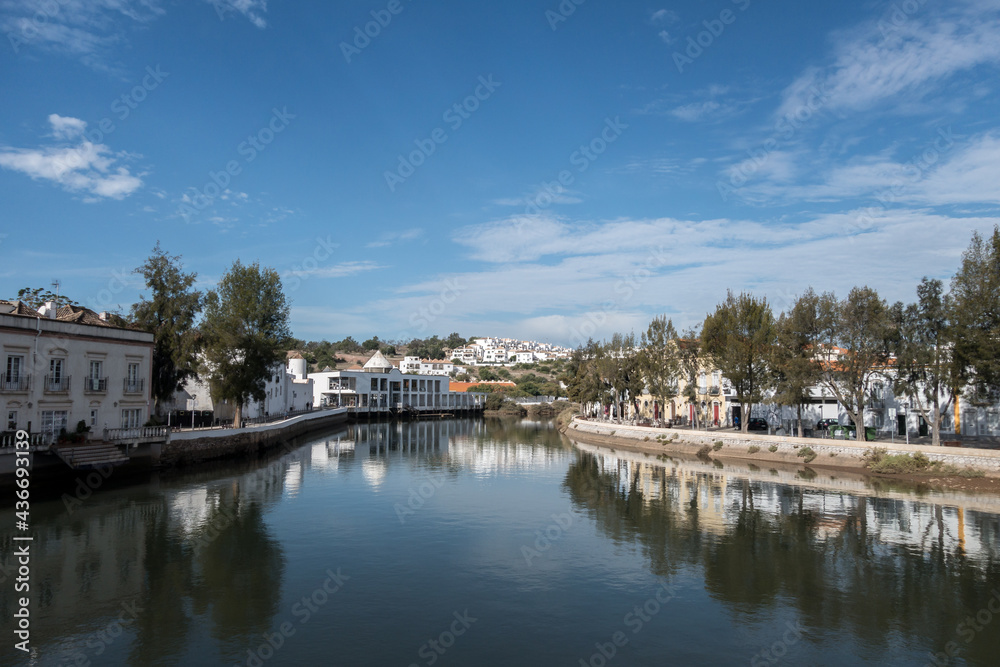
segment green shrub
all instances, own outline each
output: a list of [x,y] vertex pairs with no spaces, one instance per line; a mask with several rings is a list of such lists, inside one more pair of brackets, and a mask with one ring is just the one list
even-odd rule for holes
[[748,453],[750,454],[754,454],[760,451],[760,447],[755,445],[754,446],[750,446],[748,449]]
[[710,446],[704,445],[698,450],[697,455],[699,457],[706,457],[710,454],[712,450]]
[[773,445],[773,444],[768,447],[768,451],[772,453],[776,452],[778,449],[777,445]]
[[721,450],[724,445],[725,444],[721,441],[715,441],[714,445],[713,446],[714,451],[718,451]]
[[807,446],[800,449],[797,454],[798,457],[803,457],[805,463],[809,463],[813,461],[817,456],[816,452]]
[[643,439],[643,441],[648,441],[650,440],[649,436],[645,436]]

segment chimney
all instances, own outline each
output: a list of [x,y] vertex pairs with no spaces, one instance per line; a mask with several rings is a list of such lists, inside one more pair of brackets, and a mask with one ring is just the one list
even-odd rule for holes
[[54,301],[48,301],[40,308],[38,312],[44,317],[51,319],[57,319],[57,307]]
[[109,318],[109,312],[107,311],[101,311],[98,316],[101,321],[107,322]]

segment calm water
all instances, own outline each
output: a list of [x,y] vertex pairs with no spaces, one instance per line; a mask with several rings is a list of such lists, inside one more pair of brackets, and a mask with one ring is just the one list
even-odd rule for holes
[[[998,665],[1000,655],[1000,602],[1000,520],[998,500],[914,495],[805,472],[722,468],[697,461],[676,461],[589,447],[575,447],[545,423],[454,422],[344,427],[269,462],[223,468],[96,494],[69,511],[61,500],[34,503],[33,664],[118,665],[775,665],[930,664],[930,653],[940,653],[939,664]],[[2,664],[29,664],[15,650],[8,630],[0,656]],[[3,509],[4,565],[10,564],[12,509]],[[0,590],[0,605],[6,624],[14,612],[10,578]]]

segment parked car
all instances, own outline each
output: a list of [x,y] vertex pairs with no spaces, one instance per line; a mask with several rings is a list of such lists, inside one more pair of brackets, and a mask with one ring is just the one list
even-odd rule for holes
[[825,431],[831,426],[839,425],[838,419],[828,418],[818,420],[816,428],[819,431]]
[[768,425],[765,419],[759,418],[750,418],[747,426],[748,430],[768,430]]

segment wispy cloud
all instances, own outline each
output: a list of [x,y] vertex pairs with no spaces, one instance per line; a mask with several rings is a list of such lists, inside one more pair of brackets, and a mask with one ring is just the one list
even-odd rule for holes
[[406,230],[382,232],[377,240],[369,242],[364,246],[367,248],[374,248],[387,247],[399,243],[404,243],[416,240],[423,236],[424,230],[420,228],[414,228]]
[[896,106],[937,93],[942,83],[955,74],[986,64],[1000,64],[1000,10],[995,3],[957,3],[951,12],[940,16],[922,15],[904,15],[894,21],[891,15],[835,37],[835,52],[829,65],[810,68],[788,87],[777,113],[778,117],[785,117],[804,107],[819,90],[825,97],[825,108],[834,111],[861,111],[889,101]]
[[327,267],[321,267],[310,270],[300,270],[291,272],[300,277],[338,278],[351,276],[361,273],[387,268],[373,261],[363,260],[359,261],[349,261],[343,262]]
[[141,178],[130,173],[129,168],[115,164],[123,157],[122,153],[114,153],[106,144],[94,144],[83,137],[87,123],[79,119],[51,114],[49,118],[53,137],[78,142],[74,145],[65,144],[28,149],[0,147],[0,167],[23,173],[32,178],[51,181],[71,192],[81,192],[90,194],[84,201],[96,201],[102,198],[122,199],[142,186]]
[[236,13],[241,15],[248,19],[252,24],[258,28],[263,29],[267,27],[267,23],[263,16],[267,11],[267,0],[204,0],[214,6],[221,19],[224,18],[227,14]]

